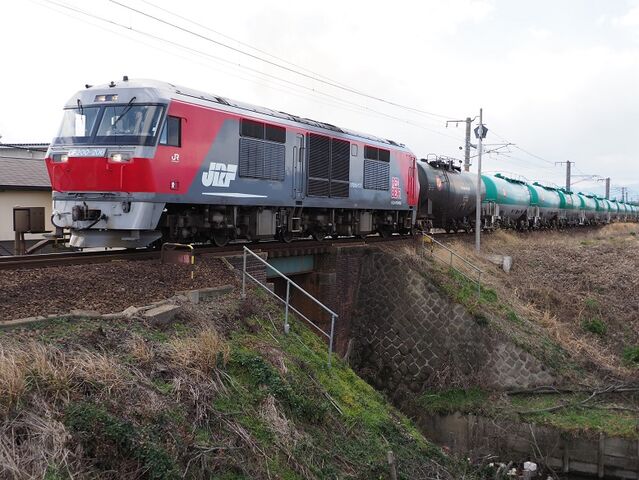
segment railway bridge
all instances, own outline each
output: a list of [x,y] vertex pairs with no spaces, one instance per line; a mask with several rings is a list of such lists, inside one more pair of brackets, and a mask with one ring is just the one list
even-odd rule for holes
[[[463,306],[452,301],[428,275],[414,264],[414,240],[405,239],[382,243],[360,242],[326,244],[309,246],[300,245],[261,251],[268,262],[338,314],[335,349],[338,354],[349,357],[351,364],[373,385],[389,394],[397,404],[423,391],[425,385],[444,384],[450,379],[463,380],[465,384],[497,388],[521,388],[552,384],[554,377],[539,360],[504,335],[486,326]],[[330,315],[292,288],[291,303],[327,331],[330,325]],[[257,260],[250,261],[246,268],[255,276],[272,283],[274,292],[284,299],[287,284]],[[235,267],[241,269],[243,256],[229,257]]]

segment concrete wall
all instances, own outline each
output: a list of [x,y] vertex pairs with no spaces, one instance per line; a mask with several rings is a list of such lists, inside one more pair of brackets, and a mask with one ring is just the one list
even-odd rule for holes
[[639,441],[635,439],[616,438],[593,434],[589,435],[577,432],[573,434],[550,427],[457,413],[448,415],[433,415],[412,411],[411,416],[431,440],[438,444],[449,447],[452,451],[461,455],[477,458],[487,455],[499,455],[504,459],[520,462],[534,460],[554,469],[558,473],[588,474],[599,478],[632,479],[639,479]]
[[[41,206],[45,207],[45,229],[50,230],[55,230],[50,221],[52,204],[52,195],[51,191],[27,190],[0,190],[0,241],[14,241],[13,222],[13,206]],[[32,235],[28,234],[25,239],[40,239],[43,235]]]
[[366,380],[379,389],[387,392],[399,406],[430,387],[479,386],[490,388],[519,388],[552,384],[555,380],[539,360],[499,333],[481,324],[461,305],[453,303],[430,279],[427,273],[416,268],[411,256],[369,248],[361,255],[358,288],[354,295],[354,307],[351,313],[350,335],[356,343],[355,366]]

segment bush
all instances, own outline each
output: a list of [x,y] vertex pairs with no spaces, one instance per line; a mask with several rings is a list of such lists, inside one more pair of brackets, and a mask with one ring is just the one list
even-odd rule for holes
[[585,331],[602,336],[606,334],[607,328],[606,324],[598,317],[593,317],[593,318],[582,321],[582,326]]

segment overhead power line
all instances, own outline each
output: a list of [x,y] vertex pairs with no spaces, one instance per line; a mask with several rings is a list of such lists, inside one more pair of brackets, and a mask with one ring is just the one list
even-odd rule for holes
[[266,51],[255,46],[245,42],[219,31],[181,15],[176,12],[159,6],[147,0],[139,0],[141,2],[161,11],[174,16],[189,23],[234,42],[238,44],[251,49],[292,66],[300,69],[322,78],[332,81],[336,83],[342,83],[332,80],[332,79],[312,70]]
[[339,102],[352,105],[366,112],[368,112],[428,131],[435,134],[457,140],[457,137],[443,133],[420,124],[409,120],[385,113],[322,91],[264,72],[252,68],[208,53],[189,46],[160,37],[155,35],[120,23],[115,21],[54,0],[44,0],[45,2],[73,12],[78,13],[84,16],[98,20],[138,34],[188,51],[234,67],[246,70],[256,75],[259,75],[297,87],[315,94],[330,98]]
[[222,47],[275,67],[320,83],[366,98],[399,108],[422,114],[445,119],[451,117],[427,111],[382,98],[341,83],[334,81],[315,73],[311,74],[281,64],[232,46],[225,43],[163,19],[139,9],[124,4],[116,0],[108,0],[112,3],[141,15],[189,34]]

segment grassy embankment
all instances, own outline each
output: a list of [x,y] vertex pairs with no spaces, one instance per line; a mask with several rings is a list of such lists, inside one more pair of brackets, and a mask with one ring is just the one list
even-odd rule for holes
[[387,452],[392,451],[397,459],[399,478],[473,478],[466,464],[447,456],[425,439],[410,422],[337,358],[329,370],[325,345],[303,325],[293,321],[290,335],[281,334],[282,310],[255,291],[246,301],[231,293],[214,305],[185,306],[178,322],[166,327],[156,327],[139,319],[66,321],[54,320],[25,329],[0,331],[0,477],[5,478],[137,478],[170,479],[176,478],[259,479],[388,478]]

